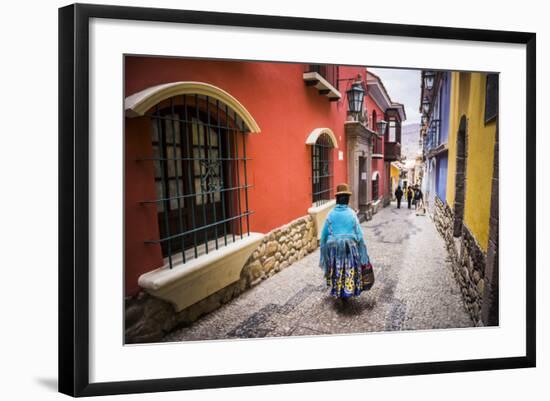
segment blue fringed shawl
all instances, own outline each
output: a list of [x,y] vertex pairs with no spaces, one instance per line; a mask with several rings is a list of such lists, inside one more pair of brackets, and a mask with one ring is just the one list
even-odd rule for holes
[[330,266],[335,266],[338,261],[342,262],[345,259],[350,259],[350,261],[364,265],[368,264],[369,260],[366,246],[361,228],[356,214],[346,205],[337,205],[328,215],[322,231],[320,245],[321,249],[320,266],[324,271],[325,275],[329,270]]

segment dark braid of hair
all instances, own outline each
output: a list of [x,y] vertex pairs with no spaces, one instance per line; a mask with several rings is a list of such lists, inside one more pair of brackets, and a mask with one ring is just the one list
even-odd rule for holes
[[348,205],[349,203],[350,195],[346,194],[339,194],[341,195],[336,195],[336,203],[342,205]]

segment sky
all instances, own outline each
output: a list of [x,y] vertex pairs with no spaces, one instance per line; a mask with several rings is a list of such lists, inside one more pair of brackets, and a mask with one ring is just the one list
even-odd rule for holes
[[380,77],[392,101],[404,104],[407,118],[403,123],[404,125],[414,123],[419,124],[421,116],[419,112],[420,100],[420,70],[398,69],[375,68],[367,67],[367,70],[372,72]]

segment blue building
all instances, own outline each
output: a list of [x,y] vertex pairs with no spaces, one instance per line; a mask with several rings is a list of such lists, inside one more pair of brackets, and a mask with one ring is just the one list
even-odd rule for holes
[[424,170],[423,187],[428,207],[431,211],[435,203],[436,196],[444,202],[446,198],[448,156],[449,117],[451,98],[451,72],[422,71],[421,110],[423,114],[422,121],[421,135],[423,142],[423,156],[425,164]]

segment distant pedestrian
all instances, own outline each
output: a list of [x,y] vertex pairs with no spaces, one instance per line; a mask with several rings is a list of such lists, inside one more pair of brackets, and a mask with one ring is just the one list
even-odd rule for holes
[[407,191],[406,189],[406,194],[408,206],[408,209],[411,209],[411,205],[414,195],[414,193],[411,186],[408,186]]
[[415,204],[415,210],[424,209],[423,194],[421,190],[418,185],[415,188],[414,198]]
[[336,194],[336,205],[327,217],[322,230],[320,242],[320,266],[323,270],[327,285],[331,287],[330,293],[334,297],[346,301],[349,297],[359,296],[362,291],[369,290],[374,282],[374,277],[361,227],[356,214],[348,205],[351,193],[347,184],[338,184]]
[[397,208],[400,208],[401,201],[403,194],[403,192],[399,184],[395,192],[395,196],[397,200]]

